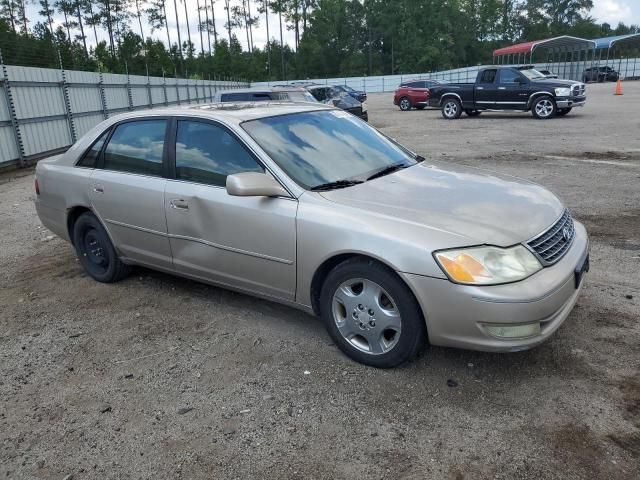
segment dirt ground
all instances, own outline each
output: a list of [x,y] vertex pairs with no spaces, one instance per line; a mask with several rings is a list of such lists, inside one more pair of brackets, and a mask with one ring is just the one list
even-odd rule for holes
[[13,172],[0,177],[0,478],[112,479],[310,479],[638,479],[640,473],[640,82],[627,82],[622,97],[613,97],[613,84],[588,86],[588,105],[556,120],[536,121],[528,114],[491,114],[445,122],[436,110],[400,112],[387,94],[370,95],[370,121],[425,156],[482,167],[531,179],[547,186],[563,198],[575,217],[585,223],[591,236],[591,270],[577,306],[560,330],[545,344],[526,353],[492,354],[441,348],[426,349],[414,363],[392,370],[377,370],[348,361],[331,342],[318,319],[286,307],[141,268],[120,284],[102,285],[84,276],[70,246],[41,227],[33,206],[32,172]]

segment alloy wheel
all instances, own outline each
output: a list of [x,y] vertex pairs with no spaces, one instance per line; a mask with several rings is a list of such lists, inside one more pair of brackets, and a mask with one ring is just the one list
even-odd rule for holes
[[458,109],[457,103],[452,101],[445,103],[444,110],[444,112],[447,117],[450,118],[454,117],[457,113]]
[[552,101],[548,99],[543,99],[536,103],[535,108],[536,113],[539,117],[544,118],[548,117],[554,112],[554,107]]

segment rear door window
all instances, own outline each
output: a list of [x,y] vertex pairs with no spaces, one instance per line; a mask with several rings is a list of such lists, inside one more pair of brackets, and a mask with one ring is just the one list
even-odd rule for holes
[[105,149],[104,156],[104,169],[153,176],[162,176],[162,170],[164,143],[167,120],[163,119],[154,119],[122,123],[116,127]]
[[482,72],[479,83],[489,84],[494,83],[496,76],[496,69],[487,69]]
[[100,153],[110,130],[109,129],[101,135],[84,155],[76,165],[79,166],[89,168],[97,168],[98,157]]

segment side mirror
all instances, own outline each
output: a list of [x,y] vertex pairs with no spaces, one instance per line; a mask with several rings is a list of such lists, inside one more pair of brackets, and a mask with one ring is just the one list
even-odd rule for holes
[[268,197],[289,196],[289,193],[275,180],[271,177],[263,173],[253,172],[244,172],[227,176],[226,183],[226,189],[228,194],[234,196],[264,196]]

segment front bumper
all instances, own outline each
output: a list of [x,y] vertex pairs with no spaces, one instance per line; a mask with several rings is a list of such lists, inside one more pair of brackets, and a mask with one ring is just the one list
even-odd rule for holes
[[[490,286],[459,285],[443,279],[404,273],[400,273],[415,294],[422,308],[427,326],[430,343],[436,345],[486,351],[516,351],[528,349],[541,343],[554,333],[569,315],[580,293],[583,281],[576,287],[575,270],[584,260],[588,253],[588,237],[583,225],[575,221],[576,234],[572,246],[562,259],[554,265],[543,269],[525,280],[509,284]],[[498,338],[487,331],[489,326],[514,326],[540,324],[539,333],[525,338]]]
[[557,108],[565,108],[582,107],[586,102],[586,97],[582,96],[583,97],[556,97],[556,104]]

